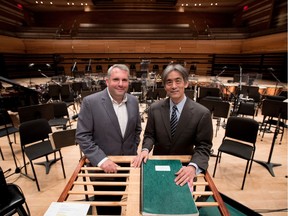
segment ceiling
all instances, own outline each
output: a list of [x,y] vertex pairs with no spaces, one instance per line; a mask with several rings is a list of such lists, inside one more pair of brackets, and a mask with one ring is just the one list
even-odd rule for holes
[[15,0],[24,7],[33,12],[54,11],[77,11],[109,10],[115,10],[119,11],[124,10],[138,10],[142,11],[147,10],[172,10],[189,11],[222,12],[227,12],[234,11],[240,7],[243,0],[36,0]]

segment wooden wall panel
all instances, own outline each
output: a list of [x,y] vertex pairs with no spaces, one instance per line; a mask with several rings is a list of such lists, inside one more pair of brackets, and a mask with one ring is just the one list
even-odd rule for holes
[[287,52],[287,33],[285,32],[286,33],[282,33],[271,35],[254,38],[243,40],[242,51],[242,53],[261,53],[280,52]]
[[169,53],[188,53],[195,54],[199,53],[222,54],[255,53],[286,52],[287,44],[286,32],[277,34],[242,40],[186,40],[182,41],[176,40],[101,40],[70,40],[28,39],[23,39],[25,40],[4,36],[0,36],[0,52],[5,53],[49,54],[75,53],[75,55],[82,53],[99,53],[103,54],[116,53],[135,53],[148,55],[155,53],[165,53],[169,55]]
[[22,40],[12,37],[4,36],[0,36],[0,52],[3,53],[25,53],[26,48]]

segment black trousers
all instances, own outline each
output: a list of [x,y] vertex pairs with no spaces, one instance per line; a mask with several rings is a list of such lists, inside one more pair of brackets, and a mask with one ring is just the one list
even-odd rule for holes
[[[121,215],[122,206],[96,206],[98,216],[99,215],[111,215],[109,216],[116,215]],[[94,195],[93,200],[96,201],[113,201],[120,202],[122,198],[122,194],[121,196],[111,195]],[[96,191],[124,191],[126,190],[126,186],[93,186],[95,192]],[[126,177],[104,178],[92,177],[91,176],[90,181],[105,181],[110,182],[117,181],[126,182]],[[91,173],[103,173],[103,171],[88,171]],[[126,167],[131,165],[129,164],[117,164],[122,167],[126,166]],[[118,171],[118,173],[126,173],[130,171],[128,171]]]

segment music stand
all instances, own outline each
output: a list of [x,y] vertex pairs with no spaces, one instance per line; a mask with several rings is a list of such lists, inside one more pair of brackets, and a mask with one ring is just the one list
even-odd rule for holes
[[275,144],[278,134],[279,134],[280,126],[281,119],[287,119],[287,104],[288,103],[284,102],[269,100],[264,100],[263,103],[262,111],[266,106],[271,108],[268,110],[270,110],[269,117],[277,117],[277,121],[271,146],[269,154],[268,161],[267,162],[263,161],[255,160],[254,161],[265,167],[270,173],[273,177],[275,177],[274,170],[273,172],[273,167],[280,166],[282,165],[278,163],[272,163],[271,160]]
[[199,103],[209,109],[212,115],[212,118],[217,118],[216,129],[215,138],[216,136],[220,126],[221,118],[228,118],[230,112],[230,108],[231,106],[229,102],[221,100],[209,99],[211,98],[208,97],[201,99]]

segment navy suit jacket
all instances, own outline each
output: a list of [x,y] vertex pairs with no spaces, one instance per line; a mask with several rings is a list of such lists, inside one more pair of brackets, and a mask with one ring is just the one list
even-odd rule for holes
[[178,123],[174,137],[171,137],[170,126],[170,111],[169,98],[167,99],[156,102],[151,105],[148,112],[148,117],[142,148],[147,148],[150,152],[153,148],[153,155],[191,155],[191,162],[196,163],[198,167],[205,171],[208,167],[208,163],[212,146],[213,130],[211,114],[209,110],[203,106],[187,97],[187,99],[185,103],[180,117]]
[[76,135],[76,140],[82,150],[93,166],[97,166],[98,163],[107,156],[112,155],[136,155],[138,146],[140,141],[141,125],[141,120],[139,112],[139,106],[138,99],[134,96],[127,94],[127,101],[126,103],[128,115],[128,119],[127,126],[124,137],[122,137],[121,131],[115,111],[114,111],[112,102],[109,96],[107,88],[104,90],[85,97],[82,102],[80,112],[78,117]]

